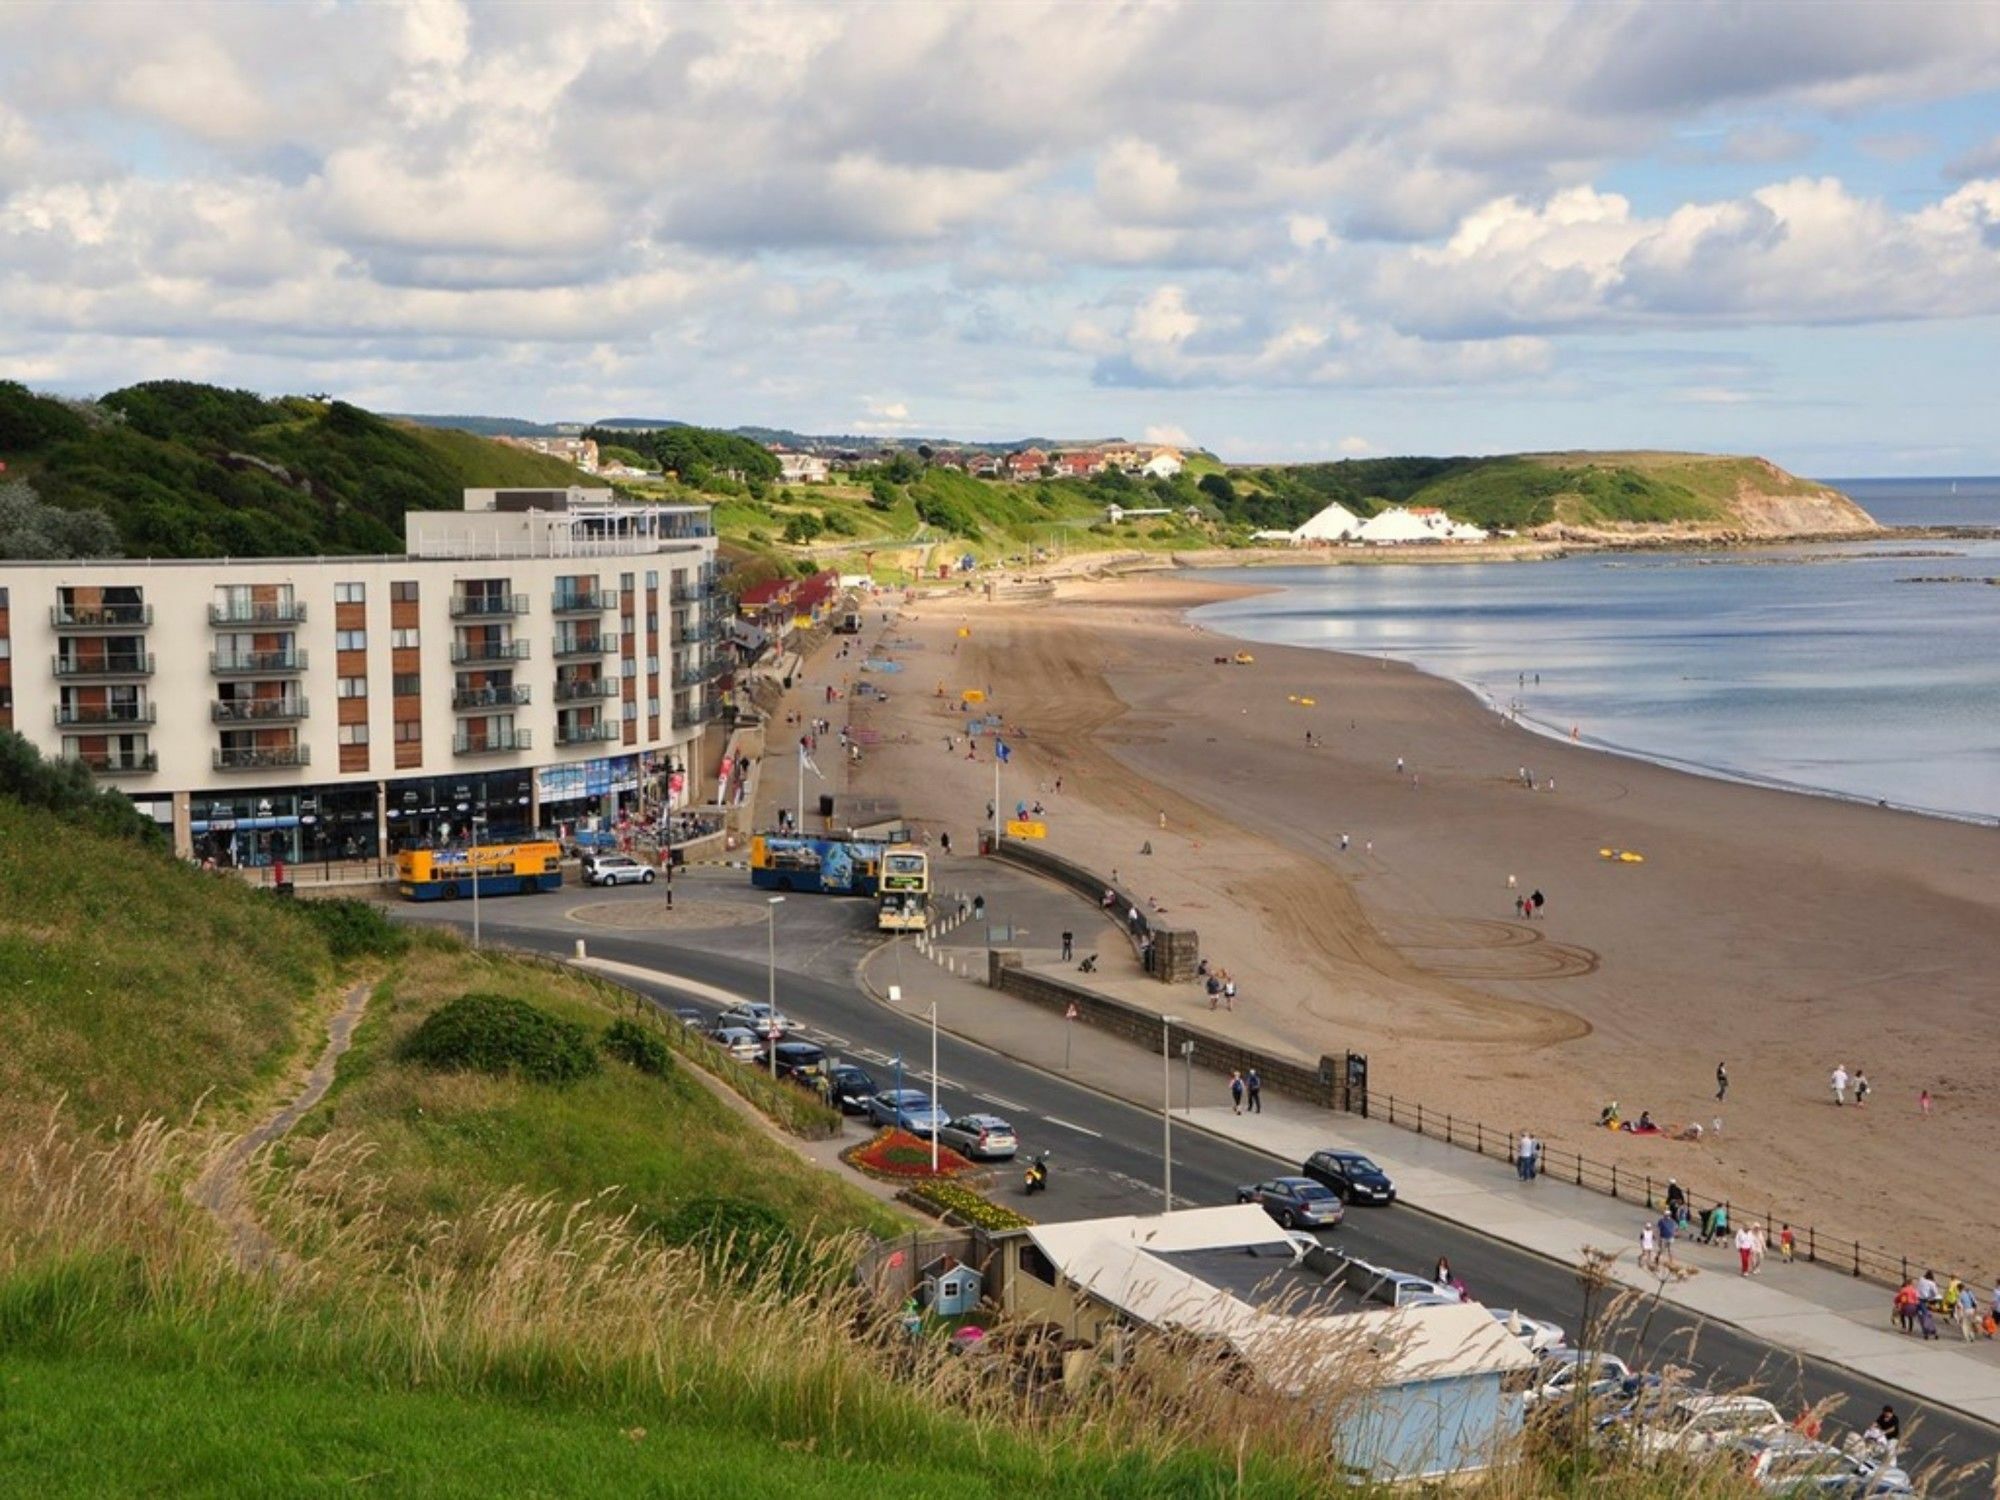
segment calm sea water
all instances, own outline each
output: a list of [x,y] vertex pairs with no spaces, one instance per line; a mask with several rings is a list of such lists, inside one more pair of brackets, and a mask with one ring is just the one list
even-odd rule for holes
[[[1967,542],[1840,544],[1738,554],[1600,555],[1535,564],[1227,570],[1212,576],[1281,587],[1281,591],[1205,607],[1197,616],[1205,625],[1247,639],[1394,657],[1463,683],[1499,709],[1520,703],[1522,724],[1564,736],[1578,724],[1585,743],[1711,774],[1892,804],[1951,816],[2000,819],[2000,585],[1905,582],[1919,575],[2000,576],[2000,538]],[[1889,524],[1980,524],[1978,507],[2000,525],[2000,480],[1959,481],[1961,516],[1931,495],[1863,496],[1859,480],[1848,491]]]

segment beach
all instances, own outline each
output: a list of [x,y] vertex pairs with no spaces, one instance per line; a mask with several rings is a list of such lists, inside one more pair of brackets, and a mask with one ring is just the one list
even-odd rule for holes
[[[1163,910],[1157,921],[1198,929],[1204,953],[1238,981],[1237,1010],[1210,1014],[1193,987],[1154,986],[1159,1007],[1306,1061],[1351,1050],[1369,1053],[1373,1093],[1516,1132],[1733,1200],[1739,1215],[1787,1218],[1990,1280],[2000,1167],[1982,1149],[2000,1117],[2000,1074],[1982,1046],[2000,962],[2000,834],[1984,828],[1704,778],[1556,742],[1509,724],[1460,687],[1393,663],[1301,648],[1254,645],[1251,665],[1224,664],[1243,644],[1194,627],[1184,612],[1237,590],[1171,574],[1061,583],[1056,598],[1013,602],[938,595],[904,606],[886,704],[853,703],[851,721],[875,731],[852,790],[897,799],[913,827],[951,833],[963,876],[994,784],[989,740],[971,762],[944,742],[964,721],[960,693],[977,687],[1004,717],[1013,759],[1002,769],[1002,804],[1043,803],[1050,849],[1120,878]],[[1601,1131],[1592,1124],[1611,1099],[1631,1118],[1705,1127],[1699,1144]],[[1868,1108],[1835,1107],[1828,1079],[1837,1063],[1871,1080]],[[1524,920],[1514,898],[1539,888],[1548,903]],[[1731,1073],[1727,1100],[1714,1100],[1717,1062]],[[1603,859],[1601,849],[1643,852],[1643,864]]]

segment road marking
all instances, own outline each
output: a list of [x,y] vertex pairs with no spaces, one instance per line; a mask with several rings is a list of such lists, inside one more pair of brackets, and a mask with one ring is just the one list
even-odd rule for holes
[[1056,1117],[1045,1117],[1046,1123],[1064,1128],[1094,1138],[1102,1138],[1101,1133]]
[[989,1094],[978,1094],[974,1096],[1001,1108],[1017,1111],[1024,1111],[1029,1107],[1019,1103]]
[[846,1047],[850,1045],[847,1039],[838,1035],[815,1028],[815,1034],[824,1042],[839,1047]]

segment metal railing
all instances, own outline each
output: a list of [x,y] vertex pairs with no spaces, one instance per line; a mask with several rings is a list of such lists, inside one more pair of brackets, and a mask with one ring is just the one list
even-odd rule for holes
[[553,690],[553,700],[559,703],[614,698],[619,694],[619,678],[599,677],[595,678],[555,682]]
[[712,658],[696,666],[675,671],[672,675],[673,685],[678,688],[694,687],[712,681],[723,673],[724,667],[719,659]]
[[213,768],[218,771],[283,769],[303,767],[310,763],[310,746],[298,745],[287,747],[218,747],[213,753]]
[[531,700],[531,688],[525,685],[502,687],[461,688],[453,692],[452,708],[456,711],[527,705]]
[[301,696],[288,695],[283,697],[225,700],[217,700],[211,704],[211,720],[216,723],[267,722],[304,718],[308,716],[308,700]]
[[528,659],[529,643],[524,640],[492,643],[457,643],[453,645],[450,658],[453,665],[468,665],[486,662],[501,663]]
[[81,763],[95,775],[112,776],[130,774],[147,774],[157,771],[157,753],[150,751],[136,754],[116,755],[105,753],[80,753],[68,757]]
[[153,606],[139,603],[114,603],[91,606],[75,606],[55,605],[50,608],[51,625],[58,630],[140,629],[151,626],[153,619]]
[[256,602],[245,604],[210,604],[208,611],[209,623],[213,626],[261,625],[289,625],[303,623],[307,618],[307,607],[303,601],[275,602]]
[[531,749],[531,732],[526,730],[497,731],[479,735],[460,733],[453,737],[454,754],[467,755],[512,753]]
[[149,653],[111,655],[98,658],[79,657],[69,658],[59,655],[52,658],[52,669],[55,677],[67,679],[149,676],[155,672],[155,656]]
[[529,596],[525,594],[455,594],[450,598],[449,611],[451,618],[508,617],[525,614],[529,607]]
[[[1759,1202],[1700,1195],[1681,1182],[1696,1225],[1709,1207],[1722,1206],[1732,1227],[1745,1212],[1765,1226],[1774,1252],[1780,1225],[1791,1225],[1799,1258],[1889,1286],[1898,1286],[1921,1267],[1907,1255],[1829,1234],[1778,1209],[1774,1198]],[[1502,1162],[1514,1162],[1518,1132],[1497,1129],[1475,1120],[1375,1091],[1342,1091],[1342,1107]],[[1666,1179],[1650,1172],[1590,1158],[1575,1149],[1537,1142],[1538,1173],[1661,1213],[1665,1207]]]
[[564,746],[615,741],[621,732],[615,723],[600,722],[587,725],[558,725],[556,736],[557,743]]
[[210,652],[211,672],[220,675],[272,673],[293,674],[305,672],[308,665],[308,653],[303,650]]
[[557,613],[600,613],[617,607],[619,595],[616,590],[595,590],[557,591],[552,596],[552,612]]
[[553,642],[554,656],[559,659],[615,654],[619,648],[619,636],[614,632],[595,632],[570,636],[558,635]]
[[157,721],[156,704],[109,704],[96,707],[58,706],[54,709],[54,725],[59,728],[75,728],[87,726],[114,726],[151,725]]

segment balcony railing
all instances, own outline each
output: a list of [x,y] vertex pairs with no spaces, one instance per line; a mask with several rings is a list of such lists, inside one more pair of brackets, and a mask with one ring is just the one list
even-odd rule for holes
[[310,747],[305,745],[282,747],[220,747],[213,752],[213,768],[219,771],[241,771],[297,768],[307,766],[310,761]]
[[484,663],[504,663],[525,660],[529,654],[529,643],[525,641],[508,641],[504,642],[462,642],[452,645],[451,660],[454,665],[474,665]]
[[717,632],[712,624],[704,624],[686,627],[676,626],[673,637],[674,649],[709,642],[716,638]]
[[694,687],[711,681],[724,673],[726,667],[720,659],[712,658],[697,665],[680,669],[673,673],[673,685],[678,688]]
[[586,725],[558,725],[556,736],[557,743],[564,746],[615,741],[619,736],[619,728],[615,723],[600,722]]
[[552,611],[559,614],[576,613],[600,613],[616,607],[620,597],[616,590],[590,590],[558,591],[552,595]]
[[113,603],[97,605],[56,605],[51,607],[51,625],[59,631],[85,631],[145,628],[151,625],[154,613],[150,605],[135,603]]
[[616,697],[619,693],[619,678],[601,678],[558,681],[554,686],[553,695],[554,701],[559,703],[574,702]]
[[308,665],[308,652],[296,649],[218,652],[210,653],[211,671],[217,675],[296,674],[304,672]]
[[210,626],[269,625],[292,625],[302,623],[307,619],[307,607],[303,601],[258,602],[210,604],[208,612]]
[[77,705],[55,707],[54,714],[56,728],[73,729],[94,726],[116,727],[154,724],[157,717],[156,704],[114,703],[93,707]]
[[531,689],[525,685],[457,689],[452,696],[452,708],[457,711],[478,710],[526,705],[531,701]]
[[525,594],[494,594],[490,595],[453,595],[450,601],[450,615],[455,618],[510,617],[525,614],[529,607],[529,597]]
[[617,652],[619,643],[618,634],[601,632],[596,634],[556,637],[554,641],[554,654],[559,659],[604,655]]
[[671,588],[670,597],[671,603],[678,605],[698,602],[712,597],[715,587],[713,580],[689,584],[676,584]]
[[302,719],[308,716],[308,700],[301,696],[287,695],[282,697],[217,700],[211,703],[211,720],[219,724],[278,722]]
[[98,752],[77,754],[71,757],[85,766],[95,775],[108,776],[146,774],[157,771],[157,752],[148,751],[135,753]]
[[524,730],[510,730],[476,734],[461,732],[453,737],[453,750],[455,754],[465,755],[509,753],[531,749],[531,732]]
[[52,660],[54,676],[68,680],[103,678],[121,678],[152,675],[155,669],[155,657],[149,653],[109,655],[97,658],[55,656]]

